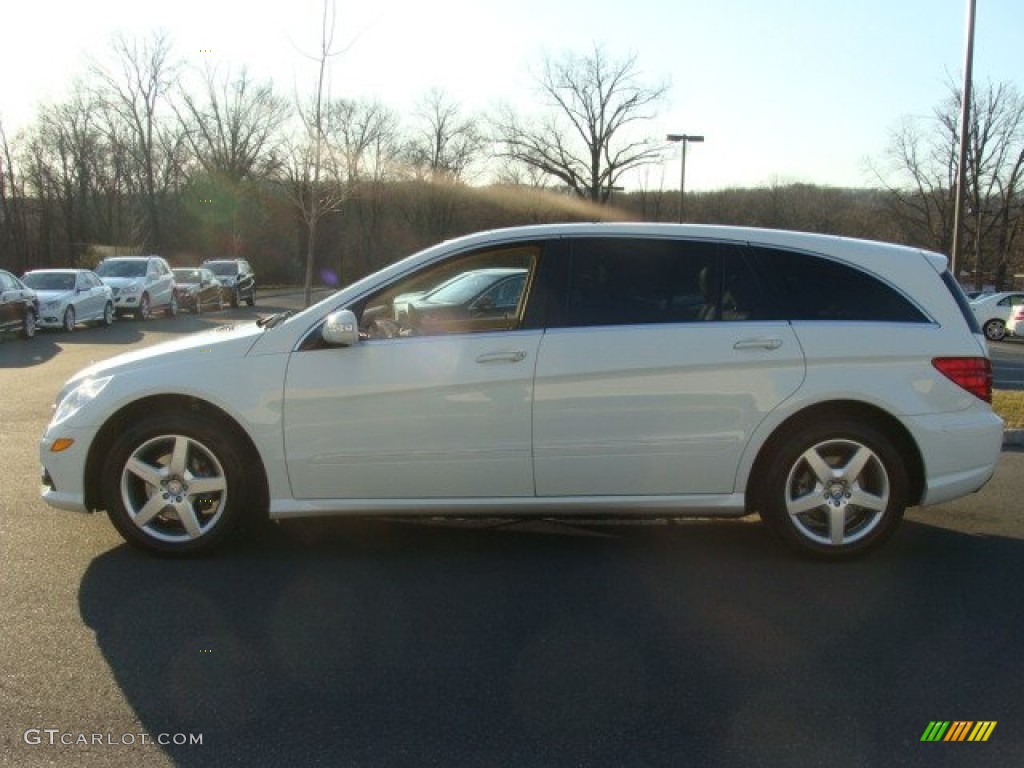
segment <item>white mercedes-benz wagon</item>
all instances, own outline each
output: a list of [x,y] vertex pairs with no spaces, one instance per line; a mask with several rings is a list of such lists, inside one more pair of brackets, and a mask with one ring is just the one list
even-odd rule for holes
[[216,547],[247,516],[286,518],[332,514],[624,516],[738,516],[757,512],[784,540],[806,552],[835,558],[865,552],[892,535],[908,506],[937,504],[977,491],[991,476],[1000,450],[1002,423],[990,408],[991,370],[983,335],[943,256],[912,248],[819,235],[725,227],[639,224],[564,224],[487,231],[431,247],[343,289],[304,311],[188,337],[103,361],[76,374],[62,390],[40,446],[45,501],[64,510],[104,510],[129,543],[165,553],[194,554]]

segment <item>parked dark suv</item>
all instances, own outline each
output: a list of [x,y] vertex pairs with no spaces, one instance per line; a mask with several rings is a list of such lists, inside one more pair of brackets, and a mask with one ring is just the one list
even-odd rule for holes
[[220,281],[224,287],[225,297],[230,303],[232,307],[236,307],[244,300],[247,305],[251,307],[255,304],[255,277],[252,267],[245,259],[220,259],[203,261],[202,267],[210,269]]

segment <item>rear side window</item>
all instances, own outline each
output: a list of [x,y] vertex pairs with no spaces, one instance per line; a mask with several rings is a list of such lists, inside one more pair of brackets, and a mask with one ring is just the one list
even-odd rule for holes
[[573,241],[568,273],[565,305],[562,312],[566,326],[600,326],[754,320],[763,319],[767,314],[764,293],[757,284],[746,260],[735,246],[710,242],[629,238],[580,238]]
[[783,299],[787,305],[789,318],[793,320],[928,323],[928,318],[908,299],[892,287],[875,277],[854,267],[814,255],[770,248],[757,248],[765,273],[773,276]]

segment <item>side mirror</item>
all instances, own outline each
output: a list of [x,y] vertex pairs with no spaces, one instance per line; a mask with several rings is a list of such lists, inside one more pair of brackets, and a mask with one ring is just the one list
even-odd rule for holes
[[330,313],[325,322],[321,334],[324,341],[331,346],[337,346],[348,347],[357,345],[359,341],[358,321],[352,311],[343,309]]

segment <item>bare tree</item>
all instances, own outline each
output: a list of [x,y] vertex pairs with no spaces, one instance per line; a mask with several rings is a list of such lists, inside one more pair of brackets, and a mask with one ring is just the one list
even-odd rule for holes
[[113,69],[94,63],[92,70],[102,84],[96,95],[106,111],[109,141],[128,140],[127,148],[141,180],[146,228],[145,237],[149,244],[159,248],[164,243],[161,224],[162,198],[171,173],[177,167],[176,163],[160,156],[161,151],[177,145],[176,141],[161,134],[167,130],[164,114],[167,98],[180,66],[171,58],[171,41],[165,33],[157,32],[149,39],[140,41],[120,35],[114,38],[112,46],[116,59]]
[[303,126],[302,135],[292,142],[284,174],[290,197],[300,213],[306,229],[306,249],[304,287],[304,302],[307,307],[311,302],[318,225],[324,215],[341,209],[346,191],[333,181],[338,178],[339,158],[328,143],[329,93],[328,80],[330,60],[343,52],[335,49],[336,6],[333,0],[324,0],[321,21],[321,32],[318,53],[309,57],[317,63],[317,83],[315,93],[309,105],[296,108]]
[[209,66],[202,71],[202,97],[197,97],[184,88],[179,91],[180,107],[176,110],[187,144],[206,172],[236,184],[253,175],[267,175],[274,171],[281,158],[282,129],[292,112],[290,102],[276,95],[270,82],[255,83],[244,67],[234,78],[229,70],[222,75]]
[[465,114],[461,106],[439,89],[429,91],[414,113],[414,123],[403,152],[407,171],[415,183],[406,213],[411,223],[425,240],[434,240],[450,235],[453,229],[459,191],[456,187],[468,180],[474,166],[481,158],[488,141],[477,117]]
[[415,125],[406,148],[407,161],[415,177],[438,182],[457,182],[465,180],[472,165],[480,159],[488,142],[477,117],[464,114],[462,108],[439,89],[433,89],[424,98],[415,112]]
[[[969,241],[973,247],[974,281],[980,284],[986,277],[1002,287],[1006,280],[1024,228],[1024,99],[1012,84],[1001,83],[974,90],[969,130],[966,177],[968,212],[965,222]],[[905,119],[893,134],[881,168],[871,168],[889,193],[890,210],[911,241],[948,253],[951,247],[959,145],[959,116],[962,91],[951,82],[950,95],[927,119]]]
[[27,198],[22,174],[16,173],[12,147],[0,122],[0,260],[18,272],[31,264],[29,253],[30,245],[28,229]]
[[663,147],[642,139],[630,128],[653,117],[667,90],[666,84],[648,86],[640,83],[635,54],[617,62],[609,57],[596,45],[587,56],[567,55],[558,60],[548,58],[538,79],[539,90],[548,103],[549,112],[535,122],[526,122],[508,107],[503,108],[495,125],[495,134],[503,156],[535,168],[559,180],[578,196],[597,202],[606,202],[620,177],[626,171],[659,159]]

